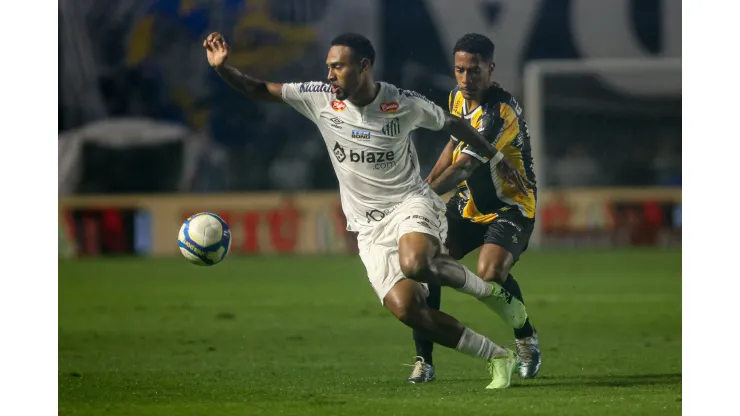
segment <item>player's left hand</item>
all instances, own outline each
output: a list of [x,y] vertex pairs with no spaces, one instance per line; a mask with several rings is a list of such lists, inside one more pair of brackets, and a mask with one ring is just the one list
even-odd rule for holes
[[211,67],[218,69],[224,65],[229,56],[229,46],[222,35],[217,32],[213,32],[204,40],[203,45],[207,52],[207,58]]
[[527,195],[529,194],[528,187],[532,185],[528,179],[522,176],[520,172],[505,158],[496,163],[496,168],[500,177],[507,183],[515,185],[523,194]]

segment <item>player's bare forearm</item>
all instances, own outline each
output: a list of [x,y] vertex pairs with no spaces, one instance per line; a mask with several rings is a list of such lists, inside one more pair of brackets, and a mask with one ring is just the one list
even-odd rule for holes
[[448,113],[443,130],[456,138],[472,147],[480,155],[490,159],[494,159],[494,156],[500,152],[490,143],[486,139],[486,138],[477,131],[465,120]]
[[453,140],[449,140],[439,157],[438,160],[425,180],[425,182],[430,183],[435,179],[443,172],[452,164],[452,158],[455,146],[455,142]]
[[223,36],[219,32],[214,32],[209,34],[202,44],[206,51],[206,56],[210,66],[233,88],[253,99],[281,102],[281,84],[271,83],[251,77],[228,65],[227,64],[230,52],[230,47]]
[[430,185],[433,191],[439,195],[443,195],[455,189],[463,181],[468,179],[476,167],[481,164],[479,160],[468,157],[462,157],[455,163],[450,165],[439,175],[431,181]]
[[215,70],[231,87],[250,98],[258,100],[277,102],[282,102],[281,93],[281,84],[277,83],[273,83],[261,80],[242,73],[238,69],[225,64],[214,68]]

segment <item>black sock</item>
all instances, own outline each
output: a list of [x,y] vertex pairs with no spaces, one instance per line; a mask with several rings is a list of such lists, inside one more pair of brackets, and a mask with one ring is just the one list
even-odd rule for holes
[[[413,337],[415,344],[417,355],[423,358],[426,363],[433,365],[433,360],[432,356],[433,348],[433,342],[427,339],[415,330],[413,332]],[[428,287],[429,291],[429,295],[426,300],[427,306],[438,311],[440,309],[441,301],[441,286],[438,286],[429,284]]]
[[[517,282],[511,274],[509,274],[507,280],[502,286],[505,289],[512,294],[512,295],[523,303],[524,303],[523,297],[521,293],[521,290]],[[531,336],[534,334],[534,329],[530,322],[528,317],[523,327],[518,329],[514,329],[515,338],[519,339]]]

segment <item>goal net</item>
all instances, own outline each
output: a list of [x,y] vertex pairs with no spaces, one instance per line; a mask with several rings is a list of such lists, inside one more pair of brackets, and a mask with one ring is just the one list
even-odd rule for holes
[[681,151],[681,59],[595,60],[536,60],[527,64],[524,73],[524,107],[531,135],[539,199],[536,229],[532,239],[532,246],[555,245],[609,246],[618,245],[680,245]]

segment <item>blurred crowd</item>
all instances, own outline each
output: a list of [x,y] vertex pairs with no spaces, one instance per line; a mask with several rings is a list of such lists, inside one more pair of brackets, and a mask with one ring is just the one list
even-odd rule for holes
[[[207,123],[199,125],[200,120],[172,103],[169,97],[161,93],[162,86],[138,69],[101,79],[100,91],[109,118],[138,117],[180,123],[194,130],[204,131],[205,146],[199,147],[196,166],[190,182],[190,191],[207,192],[263,190],[318,190],[335,189],[337,185],[323,140],[312,123],[286,106],[251,102],[230,89],[216,75],[212,74]],[[577,111],[563,111],[545,108],[546,134],[542,142],[546,161],[534,160],[538,164],[543,164],[544,178],[537,178],[544,185],[562,187],[632,186],[681,186],[681,127],[680,114],[666,117],[640,114],[614,115],[603,112],[595,116]],[[419,156],[423,176],[431,169],[448,139],[436,132],[416,131],[413,136]],[[429,89],[421,78],[411,80],[407,87],[428,91],[429,96],[444,106],[446,91]],[[60,130],[77,127],[60,105]],[[527,103],[523,102],[526,116]]]
[[[122,173],[107,186],[98,178],[88,192],[149,191],[185,190],[198,192],[335,189],[337,185],[323,140],[313,124],[286,106],[251,102],[230,89],[207,65],[201,45],[202,35],[211,28],[228,27],[235,51],[258,51],[234,56],[235,65],[259,76],[282,81],[321,80],[325,73],[323,58],[329,33],[321,30],[321,19],[330,13],[363,14],[370,3],[357,2],[331,3],[327,0],[312,2],[301,0],[226,0],[218,3],[200,2],[134,0],[114,3],[79,0],[60,1],[60,76],[59,124],[60,138],[89,124],[103,120],[135,118],[178,124],[193,132],[199,144],[187,157],[193,165],[182,182],[160,172],[182,170],[182,159],[147,155],[148,148],[136,148],[143,162],[157,167],[118,168]],[[656,102],[655,97],[619,97],[585,76],[582,89],[577,82],[559,83],[569,91],[546,87],[544,107],[545,133],[541,143],[544,160],[535,160],[545,174],[537,181],[548,186],[577,187],[614,186],[681,186],[681,95]],[[382,15],[380,31],[386,36],[376,43],[382,65],[375,77],[420,92],[444,106],[454,81],[444,49],[435,37],[414,38],[415,34],[430,34],[430,17],[423,1],[407,1],[407,14],[419,14],[411,21],[391,12],[392,0],[378,0]],[[548,16],[533,33],[528,53],[535,59],[569,52],[568,36],[550,36],[567,30],[555,12],[568,6],[568,1],[552,0],[543,3],[542,16]],[[418,131],[413,134],[424,176],[432,167],[448,138],[434,132]],[[79,161],[99,168],[86,176],[93,177],[118,160],[136,161],[136,157],[103,159],[107,153],[83,148]],[[511,86],[527,111],[532,104],[523,101],[521,86]],[[580,105],[562,106],[567,94],[571,103],[574,93]],[[350,19],[346,29],[365,23]],[[646,27],[641,33],[657,33],[659,28]],[[118,186],[121,180],[130,180],[136,185]],[[330,30],[343,30],[332,19]],[[169,182],[146,187],[167,177]],[[490,9],[493,20],[498,10]]]

